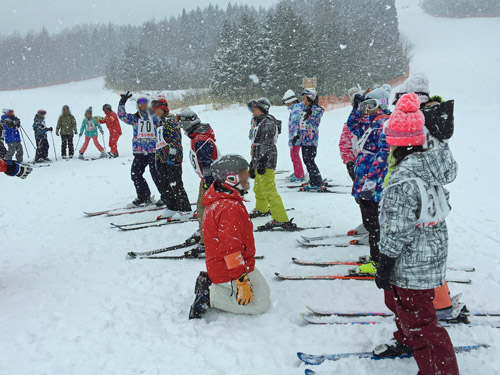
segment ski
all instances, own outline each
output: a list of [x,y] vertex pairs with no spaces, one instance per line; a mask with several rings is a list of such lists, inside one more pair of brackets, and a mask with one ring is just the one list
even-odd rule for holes
[[127,255],[132,258],[146,257],[166,252],[173,251],[190,247],[195,245],[200,241],[199,237],[196,238],[192,237],[188,239],[184,242],[184,243],[163,248],[155,250],[143,252],[128,252]]
[[[314,314],[301,314],[302,319],[311,324],[320,325],[374,325],[385,324],[388,320],[382,321],[373,321],[349,320],[338,320],[338,316],[330,315],[332,316],[321,316]],[[500,323],[490,322],[459,323],[451,323],[444,321],[439,321],[440,325],[447,328],[452,327],[458,326],[463,327],[477,327],[484,326],[494,328],[500,328]]]
[[[376,278],[369,274],[351,273],[343,275],[333,275],[303,276],[299,276],[283,275],[278,272],[275,272],[276,277],[282,280],[373,280]],[[447,283],[453,283],[468,284],[472,283],[472,280],[468,279],[447,279]]]
[[[138,256],[137,259],[151,259],[180,260],[188,259],[195,260],[205,260],[205,255],[196,256],[188,255],[180,255],[178,256]],[[264,258],[264,256],[255,256],[254,259],[259,260],[265,259]]]
[[[391,317],[394,315],[389,312],[340,312],[336,310],[332,310],[305,306],[312,314],[319,316],[328,316],[351,317]],[[463,312],[463,314],[467,316],[480,317],[500,317],[500,312],[476,312]]]
[[[300,260],[296,258],[292,258],[292,260],[295,264],[305,266],[311,266],[326,267],[338,265],[359,266],[363,265],[366,261],[363,257],[356,261],[310,261]],[[475,268],[471,267],[447,267],[447,270],[452,271],[475,272]]]
[[[327,181],[327,183],[323,186],[330,187],[343,187],[352,188],[352,185],[334,184]],[[291,189],[298,189],[303,187],[305,185],[303,184],[299,185],[287,185],[286,188]]]
[[330,242],[326,243],[314,242],[310,242],[304,241],[300,239],[296,239],[296,240],[300,245],[300,246],[308,248],[321,247],[347,247],[353,245],[361,245],[361,242],[358,240],[352,240],[347,243],[334,243]]
[[[105,215],[112,216],[119,216],[119,215],[139,213],[153,211],[164,210],[166,207],[157,207],[153,204],[145,206],[143,205],[135,207],[125,207],[105,210],[93,212],[84,212],[84,214],[90,217]],[[195,206],[197,203],[191,203],[191,206]]]
[[267,229],[265,226],[258,226],[256,230],[253,232],[292,232],[308,230],[327,229],[331,227],[332,226],[320,226],[300,227],[295,227],[291,229],[286,229],[278,227],[272,228]]
[[351,192],[342,191],[334,190],[329,190],[327,189],[325,190],[318,191],[314,190],[309,191],[301,190],[292,190],[282,191],[281,193],[299,192],[304,193],[311,193],[320,194],[324,193],[339,194],[351,194]]
[[159,219],[144,225],[135,224],[137,226],[133,226],[134,224],[124,225],[115,224],[111,223],[111,225],[123,231],[132,231],[150,228],[160,227],[168,225],[179,224],[189,222],[198,221],[197,218],[191,218],[187,220]]
[[349,231],[349,232],[345,234],[341,234],[322,236],[311,237],[305,236],[300,236],[303,241],[306,242],[311,242],[320,241],[328,239],[346,238],[351,237],[361,237],[367,234],[365,233],[361,234],[357,234],[357,233],[353,231]]
[[[315,355],[307,354],[300,352],[297,355],[299,359],[303,362],[308,365],[320,365],[327,360],[334,361],[346,358],[350,358],[352,357],[361,359],[384,360],[384,359],[409,358],[413,357],[412,353],[398,356],[390,357],[378,357],[373,354],[373,352],[361,352],[343,353],[324,355]],[[459,346],[454,348],[456,353],[464,353],[483,348],[488,348],[490,345],[482,344],[477,345]]]

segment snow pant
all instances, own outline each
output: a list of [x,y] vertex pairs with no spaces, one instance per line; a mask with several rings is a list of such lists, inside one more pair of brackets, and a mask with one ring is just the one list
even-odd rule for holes
[[161,199],[169,210],[186,212],[191,211],[191,206],[186,192],[183,185],[182,176],[182,165],[170,165],[165,163],[157,162],[156,167],[160,184],[159,189],[161,195]]
[[203,230],[203,218],[205,207],[202,202],[203,201],[203,197],[206,191],[208,191],[204,188],[205,184],[204,180],[201,180],[200,184],[198,197],[197,202],[197,217],[199,225],[200,237],[200,244],[204,245]]
[[319,170],[315,162],[315,159],[317,155],[317,147],[313,146],[301,146],[302,153],[302,157],[308,173],[309,177],[310,184],[313,186],[321,186],[323,181]]
[[103,153],[104,149],[100,144],[97,136],[91,137],[85,136],[85,140],[79,152],[81,153],[79,154],[84,154],[86,151],[88,146],[91,139],[93,140],[94,144],[99,151]]
[[62,157],[66,157],[66,151],[68,151],[69,157],[73,157],[74,153],[73,134],[69,135],[65,135],[61,134],[61,153]]
[[109,142],[110,152],[115,155],[118,155],[117,144],[119,137],[120,139],[121,134],[119,133],[114,132],[110,132]]
[[378,262],[379,256],[380,227],[379,222],[379,204],[380,203],[368,200],[358,199],[357,201],[360,207],[363,224],[369,235],[370,254],[371,258],[374,262]]
[[157,171],[155,163],[155,153],[149,154],[134,154],[134,157],[131,168],[131,178],[134,184],[136,191],[138,200],[145,201],[151,197],[151,192],[147,183],[143,175],[147,166],[148,166],[153,180],[159,191],[161,191],[161,185],[159,180]]
[[236,314],[250,314],[248,315],[262,314],[269,310],[271,305],[270,296],[270,289],[266,281],[256,267],[248,276],[252,286],[253,294],[253,302],[245,306],[239,305],[236,299],[237,289],[236,282],[232,281],[227,283],[219,284],[212,284],[210,287],[210,303],[211,307]]
[[452,302],[450,296],[450,292],[448,286],[446,279],[443,285],[439,287],[434,289],[435,293],[435,297],[433,301],[434,309],[439,310],[446,309],[452,306]]
[[35,138],[36,143],[37,147],[35,155],[35,161],[48,158],[49,147],[49,143],[45,135],[44,136],[36,137]]
[[385,304],[395,314],[397,330],[394,334],[395,339],[402,344],[413,347],[414,354],[419,370],[419,375],[434,375],[439,374],[458,375],[459,371],[453,346],[447,331],[438,322],[433,303],[434,295],[434,289],[424,290],[404,289],[393,285],[391,291],[385,291]]
[[272,169],[266,169],[264,176],[255,171],[255,177],[254,190],[256,201],[256,209],[262,213],[267,213],[270,209],[273,220],[281,223],[290,221],[289,220],[281,198],[277,190],[275,182],[275,171]]
[[0,159],[4,159],[5,155],[6,155],[7,151],[4,144],[2,140],[0,138]]
[[300,179],[304,178],[304,172],[302,164],[302,160],[300,158],[300,154],[301,146],[294,146],[290,148],[290,155],[293,166],[294,174],[296,178],[300,178]]
[[23,161],[23,148],[21,142],[16,142],[18,143],[9,143],[7,144],[8,150],[5,157],[5,160],[12,160],[15,154],[16,156],[16,161],[22,163]]

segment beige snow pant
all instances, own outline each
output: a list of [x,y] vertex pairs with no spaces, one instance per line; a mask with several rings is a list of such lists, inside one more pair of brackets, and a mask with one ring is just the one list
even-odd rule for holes
[[211,307],[236,314],[248,314],[252,315],[265,313],[269,309],[271,304],[270,297],[270,290],[266,281],[260,272],[256,268],[248,276],[252,285],[252,289],[254,294],[252,303],[248,304],[247,306],[239,305],[236,299],[237,287],[235,281],[221,284],[212,284],[210,287],[210,301]]

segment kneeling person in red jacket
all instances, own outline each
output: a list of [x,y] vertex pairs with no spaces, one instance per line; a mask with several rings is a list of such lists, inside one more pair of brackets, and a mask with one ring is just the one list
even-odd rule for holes
[[203,203],[206,207],[204,213],[203,230],[205,246],[207,272],[201,272],[196,282],[195,292],[196,297],[189,314],[189,319],[201,319],[210,307],[237,314],[262,314],[270,308],[270,289],[262,275],[255,267],[255,247],[252,222],[243,203],[243,196],[250,189],[248,168],[249,164],[244,158],[238,155],[225,155],[211,164],[212,175],[215,181],[204,195]]

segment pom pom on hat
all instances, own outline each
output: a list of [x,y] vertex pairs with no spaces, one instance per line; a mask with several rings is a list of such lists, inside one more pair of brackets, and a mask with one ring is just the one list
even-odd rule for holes
[[386,135],[387,143],[393,146],[416,146],[425,144],[426,138],[424,131],[425,118],[423,114],[420,110],[420,98],[414,93],[409,93],[402,96],[398,102],[396,108],[392,114],[384,131]]

